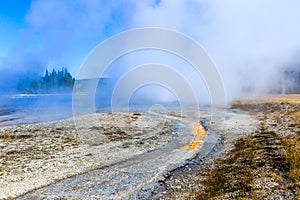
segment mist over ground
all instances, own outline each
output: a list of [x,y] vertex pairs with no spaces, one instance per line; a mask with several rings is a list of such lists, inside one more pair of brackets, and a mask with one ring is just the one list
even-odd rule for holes
[[[282,1],[264,0],[245,1],[231,0],[227,1],[211,0],[193,0],[187,1],[181,0],[175,1],[171,0],[115,1],[99,0],[83,1],[79,0],[69,1],[35,0],[30,2],[25,14],[21,16],[22,26],[9,30],[17,35],[11,43],[7,40],[8,34],[1,34],[0,43],[10,46],[1,52],[0,59],[0,93],[18,93],[14,87],[23,76],[34,76],[43,74],[46,69],[68,67],[75,77],[81,64],[95,46],[104,40],[115,34],[132,28],[157,27],[175,30],[188,36],[199,43],[207,52],[216,65],[224,82],[225,89],[228,100],[244,96],[252,96],[272,92],[280,93],[287,92],[294,93],[299,92],[300,44],[300,29],[299,25],[300,17],[300,2],[296,0]],[[207,96],[208,92],[205,86],[198,77],[191,75],[186,78],[199,90],[200,96]],[[183,74],[190,70],[180,69],[180,63],[175,63],[164,54],[159,58]],[[111,66],[106,75],[113,78],[119,77],[121,73],[127,73],[119,66]],[[133,56],[123,60],[127,70],[131,70],[134,58],[143,62],[143,56]],[[3,29],[11,22],[1,15],[0,20]],[[155,98],[161,97],[168,99],[159,89],[153,93]],[[146,91],[139,93],[145,96],[150,93]]]

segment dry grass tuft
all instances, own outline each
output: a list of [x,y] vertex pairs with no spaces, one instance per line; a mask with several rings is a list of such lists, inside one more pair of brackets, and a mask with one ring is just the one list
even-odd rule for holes
[[[300,95],[291,95],[286,97],[282,96],[274,97],[267,99],[240,101],[233,102],[232,108],[244,110],[256,115],[260,122],[258,131],[250,135],[244,137],[236,141],[234,149],[227,154],[225,158],[219,159],[214,162],[214,168],[208,172],[207,176],[202,183],[205,189],[197,192],[197,199],[258,199],[267,198],[275,194],[288,199],[294,199],[294,195],[300,200],[300,136],[299,132],[300,126]],[[288,193],[291,196],[283,196]]]
[[[286,147],[286,154],[285,159],[286,157],[286,161],[290,166],[289,177],[293,180],[293,184],[290,187],[298,196],[300,199],[300,136],[299,131],[294,135],[283,139],[283,141]],[[296,121],[296,125],[300,128],[300,111],[296,112],[291,115],[290,116]]]

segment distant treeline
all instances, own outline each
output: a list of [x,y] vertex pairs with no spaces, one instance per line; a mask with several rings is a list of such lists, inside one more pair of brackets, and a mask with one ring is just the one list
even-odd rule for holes
[[289,94],[300,94],[300,66],[299,66],[292,68],[288,68],[283,71],[283,74],[280,80],[279,81],[280,85],[276,93]]
[[241,91],[244,96],[253,96],[261,94],[300,94],[300,64],[296,65],[295,65],[282,68],[281,70],[275,73],[273,73],[273,76],[270,76],[270,79],[265,79],[262,85],[257,84],[254,82],[245,82],[245,84],[241,86]]
[[17,87],[18,91],[25,94],[47,93],[63,93],[70,92],[72,91],[75,80],[67,69],[68,68],[62,68],[61,70],[57,70],[53,69],[52,72],[46,71],[44,76],[42,76],[28,77],[20,80]]

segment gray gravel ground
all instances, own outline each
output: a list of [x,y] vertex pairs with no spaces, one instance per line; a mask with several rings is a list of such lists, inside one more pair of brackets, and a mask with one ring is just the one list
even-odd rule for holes
[[[187,151],[183,148],[190,143],[193,137],[190,133],[189,124],[183,124],[173,119],[174,124],[173,131],[176,138],[163,147],[153,151],[141,154],[114,164],[79,175],[68,178],[62,181],[29,193],[17,199],[121,199],[160,199],[165,194],[173,191],[168,188],[177,187],[194,187],[188,183],[176,184],[176,174],[179,174],[201,169],[201,167],[207,164],[215,157],[232,148],[233,141],[239,137],[252,132],[255,128],[253,125],[256,121],[248,115],[241,113],[235,113],[231,112],[225,114],[225,110],[220,109],[214,116],[210,116],[208,111],[203,111],[202,116],[203,124],[209,128],[203,144],[198,147],[195,151]],[[187,198],[186,194],[176,194],[173,199],[180,199]],[[191,155],[196,153],[198,154],[195,158],[191,159]],[[238,128],[236,124],[239,124]]]
[[[132,158],[116,163],[112,165],[83,174],[71,177],[62,181],[44,188],[37,190],[18,198],[19,199],[42,199],[40,198],[53,199],[63,198],[88,199],[100,198],[103,199],[124,199],[136,194],[139,191],[146,186],[156,181],[160,180],[164,172],[183,164],[193,153],[192,151],[187,151],[181,148],[189,144],[193,136],[188,134],[190,132],[185,125],[176,122],[175,128],[179,136],[162,148],[136,156]],[[186,134],[179,134],[180,133],[188,133]]]

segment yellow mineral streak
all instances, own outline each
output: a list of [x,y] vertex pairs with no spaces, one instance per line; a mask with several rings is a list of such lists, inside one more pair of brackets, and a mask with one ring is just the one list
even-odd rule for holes
[[196,140],[192,142],[189,146],[185,147],[186,150],[195,150],[202,141],[205,136],[206,136],[206,132],[204,128],[200,123],[197,123],[192,125],[192,131],[195,136]]
[[204,128],[200,123],[195,123],[197,124],[193,124],[193,132],[195,136],[196,136],[198,140],[202,140],[206,135],[206,132]]

